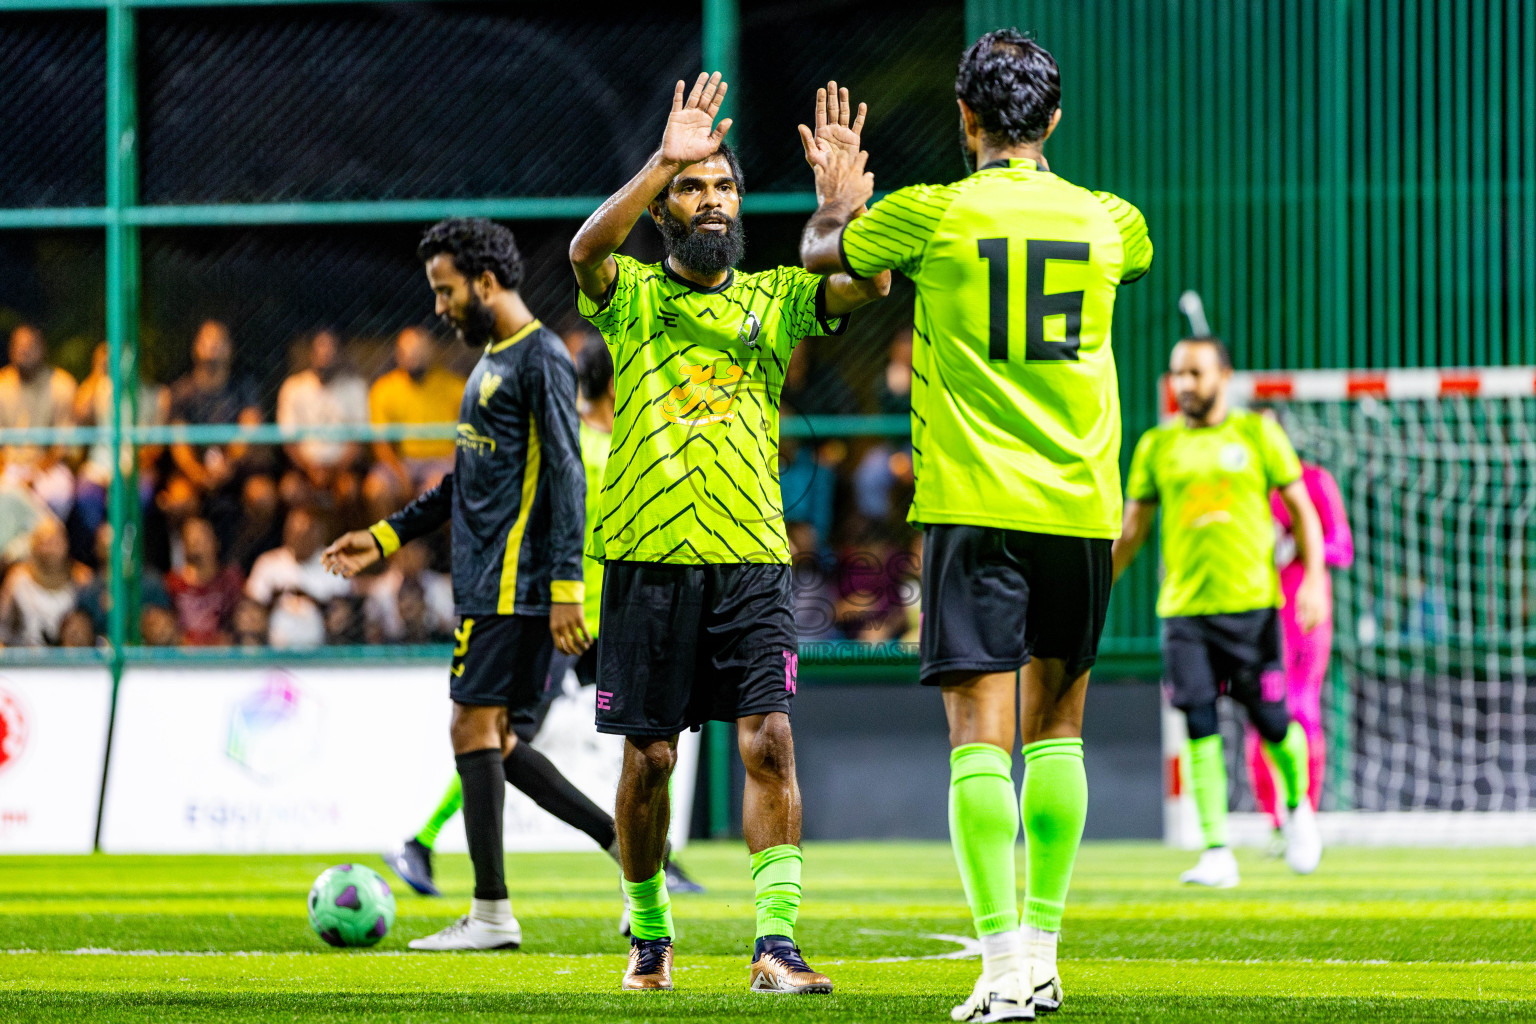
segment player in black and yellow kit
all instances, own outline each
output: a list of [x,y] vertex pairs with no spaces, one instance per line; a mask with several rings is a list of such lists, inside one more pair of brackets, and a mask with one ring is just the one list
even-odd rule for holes
[[[757,938],[748,984],[756,991],[831,992],[831,981],[808,966],[793,942],[801,891],[800,805],[789,716],[796,685],[798,652],[792,617],[789,558],[777,472],[779,398],[792,349],[807,335],[839,332],[843,315],[887,292],[889,276],[858,282],[843,274],[821,277],[792,266],[738,275],[744,244],[739,219],[743,175],[734,155],[723,143],[730,119],[713,124],[727,87],[718,75],[700,76],[689,96],[679,81],[661,144],[645,166],[583,225],[570,246],[580,311],[601,331],[615,360],[617,410],[592,547],[605,562],[598,672],[598,730],[627,738],[615,814],[633,935],[624,989],[671,989],[672,917],[661,862],[669,815],[667,788],[680,732],[709,720],[733,722],[747,775],[742,822],[757,893]],[[668,257],[649,266],[615,252],[647,211],[661,232]],[[857,129],[844,122],[830,144],[858,146]]]
[[482,219],[450,219],[428,228],[417,250],[436,298],[436,308],[465,343],[485,350],[468,380],[461,404],[454,471],[404,509],[369,529],[346,534],[324,552],[326,567],[348,577],[395,551],[401,545],[451,521],[453,586],[460,623],[451,671],[452,741],[463,791],[463,815],[476,881],[471,912],[439,933],[409,943],[416,950],[516,949],[522,934],[508,901],[503,862],[503,806],[507,767],[522,747],[509,727],[509,716],[539,703],[554,649],[578,656],[593,642],[584,620],[582,547],[586,482],[578,436],[575,373],[561,339],[533,317],[518,292],[521,262],[510,230]]

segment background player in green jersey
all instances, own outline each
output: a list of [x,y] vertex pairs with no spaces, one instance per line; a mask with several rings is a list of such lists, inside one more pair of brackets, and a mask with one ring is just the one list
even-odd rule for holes
[[[668,780],[675,764],[677,734],[710,719],[734,722],[747,775],[742,823],[756,889],[757,932],[749,986],[758,991],[829,992],[832,982],[806,965],[793,939],[801,892],[800,807],[789,714],[798,671],[788,550],[776,471],[779,397],[791,351],[804,336],[841,331],[840,317],[887,292],[890,280],[856,281],[845,275],[822,278],[791,266],[740,276],[733,270],[745,248],[739,220],[742,170],[724,141],[731,121],[713,122],[728,86],[717,75],[700,75],[689,94],[679,81],[660,147],[637,174],[587,220],[569,247],[579,290],[578,308],[602,333],[615,359],[617,408],[593,549],[606,561],[598,685],[598,730],[627,737],[615,817],[633,935],[625,989],[670,989],[673,927],[661,861],[669,817]],[[614,253],[646,211],[660,230],[667,258],[650,266]],[[823,131],[828,145],[858,149],[857,130],[835,120]]]
[[[589,554],[584,557],[584,616],[595,644],[579,655],[559,653],[552,657],[544,692],[536,705],[514,709],[510,724],[518,744],[504,750],[507,781],[558,819],[586,833],[602,849],[618,861],[618,847],[613,819],[564,777],[533,744],[569,670],[574,670],[581,685],[595,684],[600,601],[603,564]],[[605,344],[593,339],[577,355],[581,457],[586,477],[586,528],[588,541],[597,519],[599,494],[611,442],[614,409],[613,364]],[[385,860],[408,885],[423,895],[440,896],[434,880],[432,855],[440,829],[463,805],[462,784],[457,774],[421,829],[401,846],[385,855]],[[704,891],[668,855],[664,859],[670,892],[699,892]],[[626,914],[620,930],[628,928]]]
[[1281,426],[1252,412],[1228,408],[1227,392],[1232,370],[1226,346],[1216,338],[1202,337],[1179,341],[1170,357],[1170,373],[1181,417],[1146,432],[1137,444],[1130,469],[1121,535],[1113,547],[1116,578],[1132,562],[1162,508],[1162,552],[1165,571],[1156,609],[1163,622],[1165,676],[1173,705],[1185,713],[1189,736],[1192,785],[1207,849],[1196,866],[1181,877],[1184,882],[1220,887],[1237,885],[1240,873],[1227,841],[1227,776],[1215,703],[1222,692],[1243,704],[1278,770],[1289,814],[1285,826],[1287,863],[1300,874],[1315,870],[1322,850],[1313,810],[1307,799],[1308,753],[1306,734],[1287,709],[1278,609],[1281,593],[1274,557],[1275,530],[1269,495],[1276,489],[1290,514],[1305,576],[1296,596],[1296,616],[1303,632],[1314,630],[1326,613],[1326,572],[1321,524],[1302,479],[1302,467]]
[[[823,197],[802,238],[802,257],[810,270],[868,275],[895,267],[917,284],[912,402],[913,463],[917,489],[909,518],[925,527],[921,634],[922,682],[941,687],[952,740],[949,830],[982,949],[983,971],[970,998],[951,1012],[956,1021],[1027,1019],[1062,1002],[1055,955],[1063,911],[1088,801],[1081,735],[1086,690],[1105,617],[1111,582],[1111,544],[1118,531],[1120,420],[1110,331],[1116,288],[1147,273],[1153,255],[1142,215],[1122,199],[1073,186],[1047,170],[1042,147],[1060,119],[1059,68],[1049,53],[1014,29],[985,34],[963,56],[956,82],[965,158],[975,172],[955,184],[901,188],[853,219],[873,190],[863,156],[806,142]],[[1026,832],[1025,920],[1020,930],[1014,850],[1021,818]],[[1012,793],[1010,749],[1021,731],[1026,768],[1022,793]]]

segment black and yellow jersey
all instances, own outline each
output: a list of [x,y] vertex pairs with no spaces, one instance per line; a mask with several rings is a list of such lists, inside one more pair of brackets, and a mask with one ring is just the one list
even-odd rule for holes
[[458,615],[548,614],[551,602],[580,603],[584,597],[582,553],[586,483],[578,432],[575,370],[559,337],[535,320],[510,338],[489,345],[467,381],[460,407],[454,471],[402,510],[370,528],[385,555],[452,519],[452,585]]

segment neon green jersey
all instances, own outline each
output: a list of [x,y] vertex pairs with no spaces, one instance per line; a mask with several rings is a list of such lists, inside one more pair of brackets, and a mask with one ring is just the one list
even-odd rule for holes
[[845,322],[825,317],[823,278],[789,266],[754,274],[731,274],[721,286],[707,290],[677,276],[664,264],[646,265],[616,254],[617,274],[609,293],[597,302],[578,292],[578,308],[604,336],[615,362],[616,409],[612,448],[603,481],[599,515],[588,551],[603,559],[694,564],[698,563],[789,562],[778,479],[779,399],[791,351],[803,336],[840,332]]
[[1280,606],[1281,594],[1274,558],[1275,531],[1268,494],[1301,478],[1301,467],[1293,446],[1278,423],[1246,411],[1233,411],[1217,426],[1190,429],[1182,420],[1148,430],[1137,443],[1127,480],[1127,497],[1135,501],[1161,503],[1161,546],[1165,571],[1156,612],[1161,617],[1228,614]]
[[582,461],[586,476],[586,531],[583,562],[584,590],[583,612],[588,630],[594,637],[598,635],[600,615],[603,563],[591,554],[595,524],[599,515],[600,494],[604,472],[609,455],[612,437],[611,433],[599,430],[582,421],[579,426],[579,439]]
[[1120,517],[1120,415],[1110,331],[1116,288],[1147,273],[1153,254],[1141,213],[1113,195],[1087,192],[1022,159],[992,164],[954,184],[913,186],[891,193],[842,231],[843,259],[850,272],[865,277],[891,267],[911,277],[917,286],[913,358],[912,423],[916,491],[909,518],[916,523],[959,523],[1082,537],[1117,537]]

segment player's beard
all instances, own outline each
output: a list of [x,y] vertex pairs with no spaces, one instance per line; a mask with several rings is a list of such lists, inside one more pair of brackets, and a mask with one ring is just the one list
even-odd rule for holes
[[1176,395],[1176,400],[1181,412],[1187,417],[1193,420],[1202,421],[1206,418],[1215,404],[1218,396],[1214,392],[1208,396],[1202,397],[1192,392]]
[[495,314],[479,298],[472,290],[462,320],[447,316],[443,318],[454,331],[462,342],[472,348],[482,347],[495,341]]
[[702,214],[694,216],[687,225],[669,214],[657,221],[666,254],[682,266],[698,274],[716,274],[734,267],[744,256],[745,236],[740,219],[726,217],[727,224],[726,231],[717,233],[697,230],[704,217],[719,217],[723,214]]
[[962,119],[958,132],[959,144],[967,174],[975,173],[977,166],[977,153],[970,148],[969,141],[966,131],[964,122]]

